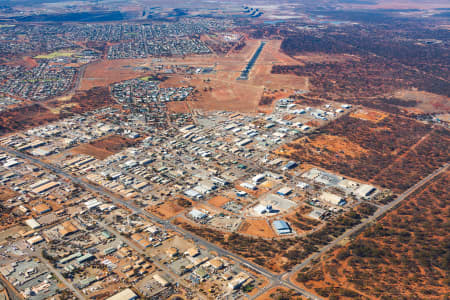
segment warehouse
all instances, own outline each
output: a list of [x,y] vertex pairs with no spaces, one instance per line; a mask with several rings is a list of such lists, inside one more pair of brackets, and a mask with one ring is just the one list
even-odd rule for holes
[[331,193],[325,192],[323,192],[319,198],[320,198],[320,200],[327,202],[333,205],[342,206],[346,204],[346,201],[341,197],[337,195]]
[[292,193],[292,189],[288,187],[285,187],[281,188],[281,189],[277,191],[277,194],[284,196],[286,196]]
[[273,221],[273,226],[278,234],[280,235],[283,234],[288,234],[292,233],[292,230],[289,224],[286,222],[282,220],[275,220],[277,221]]
[[298,164],[297,163],[293,161],[289,161],[283,168],[283,170],[289,170],[294,168],[298,166]]
[[47,183],[40,186],[32,190],[33,193],[37,194],[46,192],[55,187],[59,186],[60,184],[57,182],[52,181],[52,182]]
[[189,212],[189,216],[195,220],[200,220],[206,218],[208,215],[204,213],[199,210],[194,208],[195,209],[193,209]]
[[363,184],[355,191],[355,195],[360,198],[368,197],[373,194],[376,190],[376,188],[370,185],[364,184]]
[[133,300],[138,299],[138,296],[129,288],[128,288],[124,290],[111,297],[107,298],[107,300]]

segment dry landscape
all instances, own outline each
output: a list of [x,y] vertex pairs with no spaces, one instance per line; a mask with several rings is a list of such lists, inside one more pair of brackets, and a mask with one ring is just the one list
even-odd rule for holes
[[362,232],[357,238],[345,246],[337,249],[321,261],[298,274],[294,278],[301,287],[314,291],[324,298],[334,299],[344,297],[362,299],[390,299],[395,298],[418,299],[444,299],[450,292],[448,278],[448,265],[449,261],[448,244],[448,229],[445,221],[449,219],[449,188],[450,172],[447,172],[434,179],[432,183],[420,189],[402,203],[399,208],[389,213],[378,222]]
[[[449,160],[450,134],[446,129],[433,129],[429,126],[407,118],[391,115],[385,117],[368,120],[368,115],[357,112],[349,116],[345,116],[323,127],[311,136],[302,138],[287,145],[276,151],[280,155],[321,167],[348,176],[368,181],[380,186],[392,189],[397,192],[401,192],[442,165]],[[377,115],[383,116],[383,112]]]

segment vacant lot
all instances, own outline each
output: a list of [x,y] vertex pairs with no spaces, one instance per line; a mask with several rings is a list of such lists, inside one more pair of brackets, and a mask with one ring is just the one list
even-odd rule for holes
[[253,236],[265,238],[272,238],[276,236],[276,235],[266,219],[248,219],[242,223],[239,229],[239,233],[246,234]]
[[113,135],[85,144],[83,144],[72,149],[71,148],[71,152],[79,154],[85,154],[90,155],[98,159],[102,160],[113,154],[117,153],[124,148],[129,147],[135,144],[137,140],[130,139],[115,135]]
[[371,121],[376,123],[384,119],[387,115],[386,113],[373,110],[365,109],[361,109],[349,115],[352,116],[352,117],[361,119]]
[[97,87],[106,87],[113,83],[135,78],[145,75],[145,71],[141,69],[137,69],[138,66],[146,62],[148,60],[140,59],[123,59],[121,60],[104,60],[90,64],[86,68],[83,78],[81,78],[80,86],[80,90],[88,90]]
[[180,203],[174,199],[167,201],[162,204],[154,206],[151,206],[146,209],[155,214],[159,216],[164,219],[168,219],[175,216],[184,210],[187,209],[179,204],[183,204],[181,203]]
[[350,116],[344,116],[323,127],[316,133],[308,137],[297,140],[278,150],[277,153],[293,159],[321,167],[351,177],[372,182],[377,185],[392,189],[397,192],[401,192],[442,165],[450,159],[448,150],[450,146],[450,132],[445,129],[433,129],[429,126],[413,120],[401,117],[389,115],[377,122],[370,121]]
[[374,213],[374,206],[363,204],[331,221],[330,223],[316,231],[303,237],[292,237],[280,239],[269,239],[241,234],[224,232],[199,225],[181,218],[174,221],[174,223],[209,241],[217,244],[224,248],[244,257],[276,273],[280,273],[290,269],[323,246],[328,244],[332,239],[337,237],[347,230],[347,229],[360,223],[362,218],[366,217]]
[[5,201],[17,195],[17,193],[16,192],[12,190],[7,187],[1,186],[0,189],[0,201]]
[[287,288],[279,286],[273,288],[256,298],[258,300],[272,300],[270,299],[277,300],[282,299],[297,300],[306,299],[296,292]]
[[226,203],[230,201],[230,199],[226,197],[222,196],[215,196],[208,201],[209,203],[210,204],[216,207],[220,208]]
[[57,120],[63,116],[60,114],[54,114],[48,109],[44,107],[39,104],[33,104],[31,105],[26,105],[7,110],[0,112],[0,134],[3,134],[38,126],[46,124],[49,122]]
[[368,297],[380,299],[446,299],[450,292],[448,281],[449,243],[448,230],[446,221],[449,217],[450,171],[447,171],[404,201],[398,209],[389,213],[378,223],[365,230],[358,238],[345,246],[337,249],[326,259],[313,266],[308,270],[300,273],[295,277],[299,285],[324,297],[340,297],[344,296],[358,299]]

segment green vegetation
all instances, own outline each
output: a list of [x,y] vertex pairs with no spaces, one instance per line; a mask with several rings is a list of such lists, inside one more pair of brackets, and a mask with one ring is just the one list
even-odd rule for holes
[[56,51],[48,54],[44,54],[33,57],[36,59],[51,59],[59,57],[70,57],[74,55],[75,53],[74,51],[68,50],[64,51],[63,50],[59,51]]

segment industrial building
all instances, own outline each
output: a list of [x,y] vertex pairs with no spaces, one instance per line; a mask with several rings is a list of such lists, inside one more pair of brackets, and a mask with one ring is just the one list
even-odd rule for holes
[[279,235],[292,233],[292,230],[290,226],[286,221],[280,220],[274,220],[272,224],[276,231]]
[[107,300],[134,300],[139,298],[137,294],[136,294],[129,288],[126,289],[116,294],[111,297],[107,298]]

